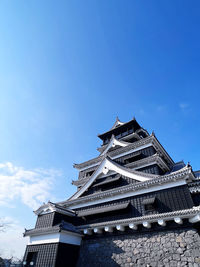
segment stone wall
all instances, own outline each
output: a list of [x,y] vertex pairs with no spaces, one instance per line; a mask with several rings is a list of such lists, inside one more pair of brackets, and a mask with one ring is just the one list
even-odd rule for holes
[[113,267],[122,266],[126,267],[133,266],[146,266],[152,267],[156,266],[171,267],[184,266],[195,267],[200,266],[200,237],[196,229],[192,228],[186,228],[188,229],[171,230],[159,232],[139,233],[124,235],[101,237],[93,239],[83,240],[81,246],[77,267]]

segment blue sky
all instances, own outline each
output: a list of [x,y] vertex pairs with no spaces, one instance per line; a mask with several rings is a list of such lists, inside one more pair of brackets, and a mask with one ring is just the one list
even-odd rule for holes
[[200,114],[199,107],[200,89],[200,16],[200,1],[122,1],[118,0],[96,1],[5,1],[0,3],[0,182],[0,217],[8,221],[12,221],[14,226],[5,233],[1,234],[1,240],[12,243],[14,239],[21,244],[18,249],[10,247],[6,249],[0,245],[0,253],[7,255],[14,253],[18,256],[22,255],[24,243],[19,237],[24,227],[29,228],[34,226],[35,220],[32,210],[41,203],[48,200],[58,201],[69,197],[76,190],[70,182],[78,176],[76,170],[72,168],[74,162],[79,163],[98,155],[96,148],[101,144],[96,135],[110,129],[117,115],[123,121],[129,121],[134,115],[139,123],[150,132],[154,130],[157,137],[175,161],[183,160],[192,164],[194,170],[200,169],[200,152],[199,148]]

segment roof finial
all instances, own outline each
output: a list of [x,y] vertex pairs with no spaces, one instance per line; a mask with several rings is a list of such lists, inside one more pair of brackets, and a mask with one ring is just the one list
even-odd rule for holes
[[190,162],[188,162],[186,166],[189,167],[191,167]]
[[116,121],[119,121],[119,117],[117,115],[116,117]]

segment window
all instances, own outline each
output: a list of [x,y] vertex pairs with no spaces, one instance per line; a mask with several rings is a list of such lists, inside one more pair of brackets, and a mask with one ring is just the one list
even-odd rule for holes
[[148,198],[144,200],[143,201],[142,203],[144,207],[144,210],[145,214],[151,214],[155,212],[156,210],[156,198],[154,197],[150,197],[152,198]]
[[154,204],[146,204],[145,207],[145,211],[154,211],[155,209],[155,208]]
[[35,266],[36,265],[37,253],[38,252],[28,252],[26,264],[24,265],[29,266],[30,265],[31,266]]

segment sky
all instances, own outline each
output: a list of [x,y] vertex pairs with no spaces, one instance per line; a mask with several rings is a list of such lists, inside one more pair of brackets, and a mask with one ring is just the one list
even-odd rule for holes
[[159,140],[174,160],[190,162],[194,170],[200,169],[200,141],[199,137],[200,127],[200,113],[199,109],[200,95],[200,2],[196,0],[192,1],[179,0],[158,1],[112,0],[104,1],[90,0],[78,1],[24,0],[12,1],[0,0],[0,180],[0,221],[9,222],[9,226],[0,235],[0,256],[7,257],[13,255],[20,258],[23,254],[27,240],[21,236],[25,228],[29,229],[34,227],[36,218],[33,212],[44,202],[66,200],[77,189],[70,183],[76,179],[78,173],[73,167],[73,163],[80,163],[98,155],[96,148],[102,145],[97,135],[111,129],[117,115],[123,123],[135,117],[140,124],[150,132],[154,131]]

